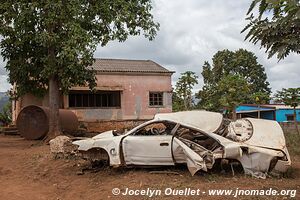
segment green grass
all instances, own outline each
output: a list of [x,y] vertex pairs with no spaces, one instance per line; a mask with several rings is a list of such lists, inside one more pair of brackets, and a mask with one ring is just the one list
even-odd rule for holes
[[292,157],[299,156],[300,156],[300,135],[295,132],[286,132],[285,134],[287,147],[289,152],[290,153]]

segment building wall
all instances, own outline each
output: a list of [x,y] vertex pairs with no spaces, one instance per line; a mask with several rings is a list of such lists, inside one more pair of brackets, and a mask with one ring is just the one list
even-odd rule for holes
[[236,107],[236,112],[241,111],[246,111],[257,110],[257,107],[255,106],[251,106],[241,105]]
[[48,95],[47,95],[44,97],[37,97],[33,95],[28,93],[29,94],[26,94],[21,97],[16,101],[12,101],[12,120],[13,124],[15,124],[19,113],[21,110],[23,108],[30,105],[47,106],[48,106]]
[[[97,85],[96,89],[99,90],[121,91],[121,108],[70,108],[68,95],[62,96],[61,99],[61,108],[69,109],[75,113],[80,121],[89,122],[109,121],[113,120],[117,121],[128,120],[145,120],[152,119],[155,113],[172,112],[172,97],[171,74],[149,74],[145,73],[129,74],[124,73],[122,74],[97,74]],[[29,105],[49,106],[48,99],[48,95],[42,98],[36,97],[30,94],[26,94],[14,103],[13,109],[14,123],[17,118],[17,116],[21,109]],[[163,107],[149,107],[149,91],[156,92],[163,92]],[[71,90],[89,90],[89,87],[75,87]]]
[[[37,97],[32,94],[28,93],[19,98],[17,101],[12,101],[12,121],[15,125],[18,115],[22,109],[23,108],[30,105],[34,105],[48,107],[49,105],[49,95],[47,94],[43,97]],[[64,108],[64,102],[63,95],[61,95],[60,100],[61,98],[60,104],[60,108]]]
[[[287,122],[287,116],[285,115],[293,115],[294,112],[293,109],[277,109],[276,112],[276,121],[281,122]],[[297,121],[299,121],[300,123],[300,109],[296,109],[296,117]]]
[[238,117],[243,118],[247,117],[258,118],[258,109],[260,112],[260,118],[264,119],[275,120],[275,112],[274,108],[268,108],[256,105],[239,105],[241,106],[237,106],[236,111],[238,115]]
[[[241,114],[242,117],[248,115],[253,115],[253,117],[257,117],[257,112],[252,112],[250,111],[255,111],[259,109],[261,110],[261,118],[268,119],[274,119],[272,111],[267,111],[271,109],[272,108],[260,107],[256,106],[258,105],[241,105],[236,108],[237,113],[238,112],[244,111]],[[286,114],[287,115],[293,115],[294,110],[289,107],[283,108],[281,108],[285,105],[280,105],[281,107],[276,109],[275,112],[276,119],[275,120],[279,122],[288,122]],[[296,108],[296,118],[299,123],[300,121],[300,108]],[[245,113],[245,111],[249,111],[249,113]],[[276,108],[276,105],[272,105],[275,106]]]
[[[78,117],[80,121],[90,122],[108,120],[139,120],[152,119],[156,113],[167,112],[172,112],[172,95],[171,76],[163,74],[99,74],[96,76],[97,80],[97,89],[102,90],[121,90],[121,108],[69,108],[68,103],[68,96],[64,97],[65,101],[64,103],[65,107],[73,111]],[[149,92],[164,92],[163,99],[164,105],[161,107],[149,107]],[[79,90],[86,89],[88,88],[74,87],[73,90]]]
[[110,130],[115,130],[121,133],[124,133],[141,124],[145,122],[147,120],[122,120],[118,121],[112,120],[110,121],[92,122],[81,122],[81,126],[85,129],[86,129],[90,136],[92,137],[102,132],[104,132]]
[[253,106],[249,105],[239,105],[241,106],[237,106],[236,109],[237,113],[239,111],[254,111],[259,109],[261,111],[270,111],[273,109],[271,108],[259,107],[256,105],[251,105]]

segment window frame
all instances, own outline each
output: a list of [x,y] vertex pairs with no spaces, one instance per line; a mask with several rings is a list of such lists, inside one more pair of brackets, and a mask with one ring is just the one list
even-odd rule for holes
[[[294,120],[294,114],[286,114],[286,121],[291,122],[295,121]],[[292,117],[292,120],[289,120],[289,117]]]
[[[103,90],[99,90],[95,92],[93,92],[86,90],[72,90],[74,91],[70,91],[68,95],[68,108],[75,109],[121,109],[122,101],[121,103],[122,97],[122,91],[120,90],[113,91],[107,90],[109,91]],[[117,95],[118,100],[113,100],[116,101],[117,101],[117,106],[109,106],[109,98],[107,94],[113,94],[114,92],[116,96]],[[73,107],[70,104],[70,96],[73,95],[74,95],[75,102]],[[78,104],[76,104],[76,99],[80,97],[77,96],[81,95],[81,103],[82,106],[78,106]],[[103,106],[103,102],[102,101],[104,97],[102,96],[106,95],[107,106]],[[84,105],[84,98],[86,98],[85,95],[87,96],[87,105],[88,106]],[[100,98],[100,106],[98,106],[97,100],[99,100]],[[93,102],[94,106],[90,106],[90,103]],[[93,100],[90,99],[90,96],[93,96]],[[111,97],[114,98],[116,97]]]
[[[162,91],[149,91],[148,96],[149,94],[148,98],[149,96],[148,101],[148,106],[151,108],[160,108],[165,107],[164,98],[164,92]],[[151,105],[151,94],[161,94],[161,104],[153,105]],[[158,102],[159,102],[159,100],[155,100]],[[154,98],[153,101],[155,101]],[[160,97],[155,97],[158,98]]]
[[166,126],[165,123],[169,123],[174,124],[174,128],[171,130],[170,134],[164,135],[162,136],[170,136],[174,137],[174,134],[175,136],[177,130],[180,125],[179,123],[174,122],[166,120],[160,120],[156,121],[150,121],[140,125],[142,126],[140,127],[136,127],[137,129],[133,131],[129,134],[127,135],[129,136],[150,137],[159,137],[163,135],[137,135],[137,133],[144,129],[148,126],[150,126],[154,124],[160,124],[160,123],[164,125],[165,126]]

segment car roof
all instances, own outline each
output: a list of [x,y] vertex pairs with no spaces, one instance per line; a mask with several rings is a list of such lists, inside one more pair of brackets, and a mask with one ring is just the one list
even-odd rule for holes
[[196,128],[203,131],[207,133],[211,133],[215,132],[219,129],[222,124],[223,118],[222,114],[214,112],[212,112],[201,110],[196,110],[192,111],[186,111],[170,113],[160,113],[155,115],[154,120],[162,121],[163,120],[171,121],[177,123],[179,123],[183,125]]

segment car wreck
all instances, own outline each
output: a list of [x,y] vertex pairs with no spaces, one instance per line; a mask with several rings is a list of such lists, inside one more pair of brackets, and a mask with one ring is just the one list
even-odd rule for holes
[[170,166],[178,164],[186,164],[192,176],[199,170],[207,171],[213,168],[214,164],[218,161],[225,160],[229,163],[240,163],[245,173],[261,178],[265,178],[267,173],[281,173],[286,171],[291,164],[289,153],[287,149],[283,132],[279,124],[275,121],[250,118],[245,118],[232,121],[226,119],[219,113],[204,111],[183,111],[185,112],[167,113],[163,113],[155,115],[154,119],[144,123],[136,127],[124,134],[120,134],[115,131],[108,131],[87,139],[79,140],[73,142],[78,148],[83,157],[92,161],[106,160],[110,166],[116,167],[125,166]]

